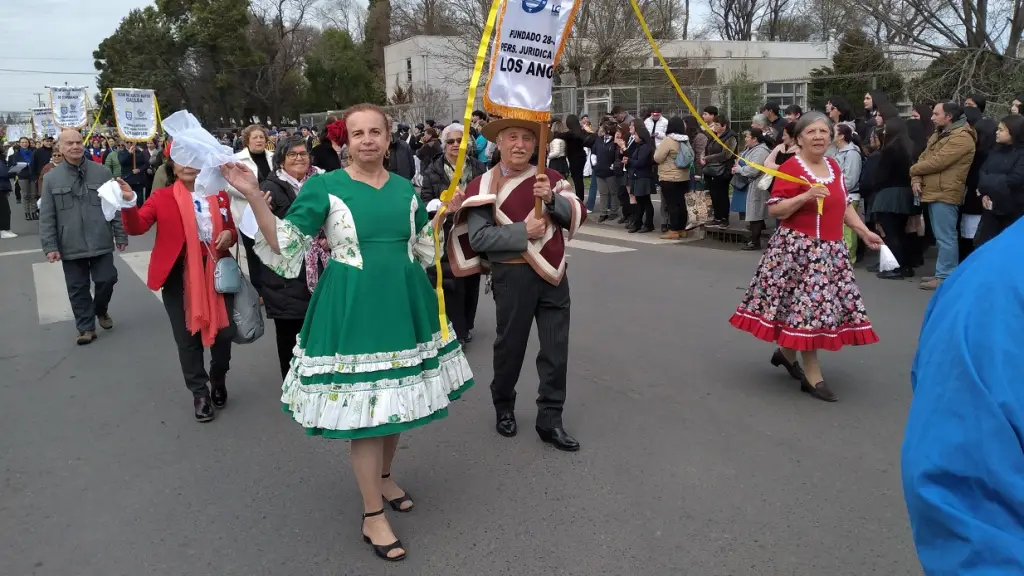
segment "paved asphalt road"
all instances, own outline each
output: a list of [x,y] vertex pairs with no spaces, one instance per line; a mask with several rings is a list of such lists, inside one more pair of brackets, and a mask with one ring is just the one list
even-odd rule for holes
[[835,405],[813,400],[769,360],[773,348],[726,324],[757,264],[757,254],[695,246],[636,242],[614,228],[593,226],[571,253],[568,275],[574,297],[567,427],[583,444],[582,452],[567,455],[542,444],[533,432],[534,344],[520,382],[520,436],[508,440],[495,434],[489,396],[494,318],[493,301],[482,296],[475,341],[468,352],[478,383],[445,420],[403,436],[394,476],[416,499],[413,514],[388,513],[410,555],[395,566],[377,560],[359,537],[360,503],[343,442],[309,438],[279,409],[280,385],[272,334],[252,345],[236,347],[229,379],[230,405],[212,424],[195,424],[164,310],[133,269],[144,272],[152,237],[136,239],[118,264],[120,276],[111,310],[117,326],[88,347],[77,347],[57,266],[47,269],[34,234],[13,204],[19,238],[0,242],[0,369],[0,462],[0,571],[4,576],[289,575],[676,575],[895,576],[919,574],[901,493],[898,455],[909,398],[909,368],[928,295],[911,283],[884,282],[862,272],[858,277],[882,344],[824,356],[826,376],[841,400]]

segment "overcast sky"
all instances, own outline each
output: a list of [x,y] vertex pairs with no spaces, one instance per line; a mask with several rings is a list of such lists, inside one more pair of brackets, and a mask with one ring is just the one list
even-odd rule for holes
[[5,0],[0,15],[0,27],[5,37],[3,55],[0,59],[0,111],[21,111],[37,106],[36,92],[43,92],[44,106],[48,96],[44,87],[50,85],[87,85],[91,96],[95,94],[95,78],[97,73],[93,65],[92,52],[104,38],[112,34],[130,10],[153,4],[153,0],[100,0],[96,2],[85,0],[32,0],[24,3]]

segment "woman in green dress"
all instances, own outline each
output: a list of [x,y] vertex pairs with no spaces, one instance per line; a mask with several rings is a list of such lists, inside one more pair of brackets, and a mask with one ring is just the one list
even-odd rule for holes
[[442,335],[436,295],[423,269],[434,260],[433,225],[410,182],[385,170],[383,161],[391,133],[385,113],[371,104],[351,107],[344,119],[351,164],[345,169],[309,178],[283,220],[275,217],[266,204],[254,173],[235,163],[221,169],[227,180],[249,200],[259,226],[255,251],[262,262],[282,277],[294,277],[305,271],[304,255],[321,228],[326,234],[331,258],[316,285],[283,387],[282,406],[311,435],[351,440],[351,459],[363,501],[362,537],[382,559],[401,560],[406,553],[383,514],[382,495],[396,512],[410,511],[413,501],[389,476],[401,432],[447,416],[447,407],[473,384],[472,373],[451,327]]

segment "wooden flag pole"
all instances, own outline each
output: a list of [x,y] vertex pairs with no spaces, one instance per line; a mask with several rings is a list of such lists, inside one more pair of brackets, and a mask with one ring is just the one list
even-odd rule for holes
[[[541,122],[540,125],[538,149],[538,174],[544,174],[546,169],[546,163],[548,136],[549,127],[547,122]],[[535,217],[540,218],[542,215],[542,202],[540,198],[535,198]]]

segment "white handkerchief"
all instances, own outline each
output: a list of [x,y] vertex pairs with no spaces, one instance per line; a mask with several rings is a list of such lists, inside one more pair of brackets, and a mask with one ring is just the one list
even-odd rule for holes
[[428,203],[425,210],[429,213],[437,212],[440,208],[442,204],[441,200],[435,198]]
[[[120,187],[115,180],[111,180],[99,187],[98,194],[101,200],[101,207],[105,220],[109,222],[113,220],[118,210],[125,206]],[[130,206],[134,207],[136,203],[131,203]]]
[[214,194],[226,189],[228,184],[220,172],[220,166],[236,161],[232,149],[219,143],[215,137],[203,128],[197,119],[187,111],[181,110],[164,119],[162,126],[172,138],[171,157],[176,163],[200,170],[195,185],[195,191],[202,196]]
[[238,227],[239,231],[248,238],[255,240],[256,235],[259,230],[257,221],[251,206],[247,204],[242,217],[241,222]]

